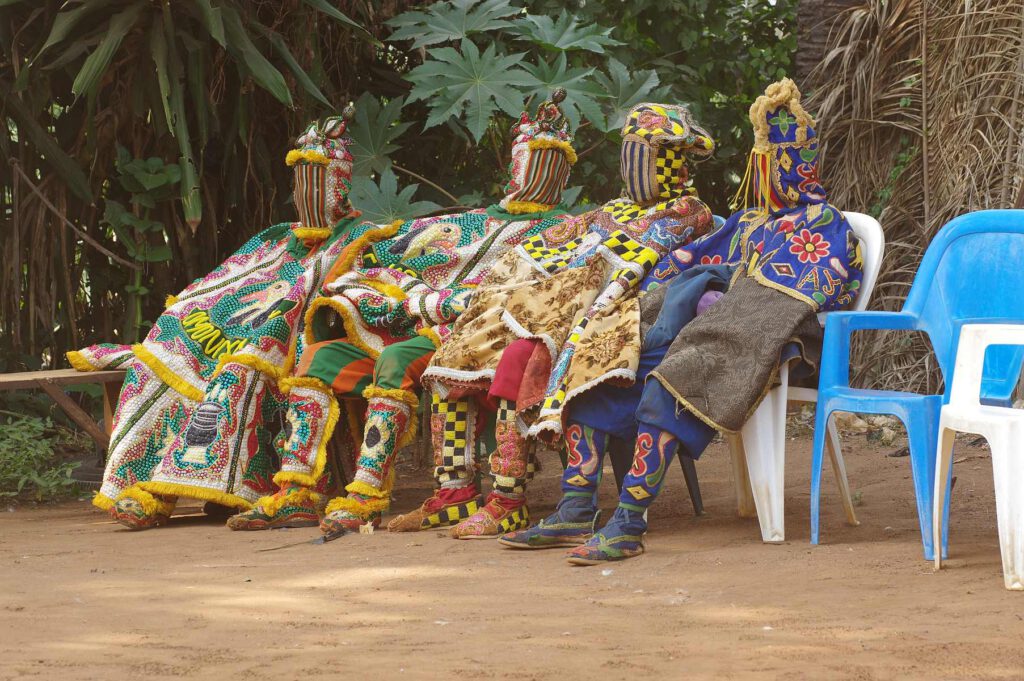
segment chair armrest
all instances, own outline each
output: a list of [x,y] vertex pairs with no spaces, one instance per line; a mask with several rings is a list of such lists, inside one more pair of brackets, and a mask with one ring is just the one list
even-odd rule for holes
[[[990,346],[1007,346],[1024,347],[1024,323],[1004,323],[1001,319],[996,323],[965,323],[961,328],[954,365],[953,381],[950,392],[949,403],[962,407],[977,407],[981,405],[983,376],[984,378],[986,352]],[[1013,371],[1020,372],[1020,351],[1002,358],[1004,362],[1009,361]],[[1006,389],[1010,392],[1018,380],[1013,379]],[[1011,359],[1014,355],[1018,356],[1016,360]]]
[[849,383],[850,337],[853,331],[864,330],[915,330],[919,328],[919,321],[916,316],[905,312],[859,311],[837,311],[828,313],[825,317],[825,328],[820,371],[819,390],[831,387],[847,387]]

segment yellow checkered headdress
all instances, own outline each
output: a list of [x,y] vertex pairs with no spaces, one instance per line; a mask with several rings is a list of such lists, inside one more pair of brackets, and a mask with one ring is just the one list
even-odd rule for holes
[[620,164],[627,197],[640,206],[647,206],[682,196],[685,192],[688,179],[686,164],[688,159],[703,159],[711,155],[715,146],[711,136],[694,121],[688,109],[679,105],[644,103],[632,107],[621,131],[623,138]]

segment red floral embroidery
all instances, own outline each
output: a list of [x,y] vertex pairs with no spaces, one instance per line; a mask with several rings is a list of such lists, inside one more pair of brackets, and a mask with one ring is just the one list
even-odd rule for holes
[[723,259],[721,255],[717,254],[713,256],[702,256],[700,262],[701,265],[719,265],[723,263]]
[[821,234],[813,233],[804,228],[799,234],[796,234],[792,237],[789,251],[797,256],[801,263],[810,263],[814,264],[829,254],[830,244]]

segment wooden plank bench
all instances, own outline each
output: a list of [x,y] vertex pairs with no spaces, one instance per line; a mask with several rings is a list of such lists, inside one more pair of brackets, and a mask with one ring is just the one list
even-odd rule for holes
[[[81,372],[74,369],[59,369],[56,370],[0,374],[0,390],[40,389],[47,393],[69,417],[95,441],[101,451],[105,453],[108,447],[113,415],[120,389],[125,377],[126,371],[122,369]],[[91,416],[74,401],[61,387],[75,384],[100,384],[103,390],[104,428],[96,423]]]

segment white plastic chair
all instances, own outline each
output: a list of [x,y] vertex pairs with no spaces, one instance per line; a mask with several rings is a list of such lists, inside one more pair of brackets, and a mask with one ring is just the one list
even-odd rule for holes
[[[950,474],[955,433],[959,431],[981,435],[987,440],[991,451],[998,527],[1005,587],[1010,590],[1024,590],[1024,410],[980,404],[981,385],[986,349],[994,345],[1024,346],[1024,325],[1008,324],[965,324],[961,329],[949,402],[941,408],[932,525],[933,537],[940,542],[947,484]],[[941,551],[935,551],[935,568],[941,569]]]
[[[786,414],[788,402],[817,403],[817,389],[789,386],[788,365],[780,366],[779,379],[780,385],[771,390],[740,431],[728,438],[733,466],[738,512],[743,517],[758,516],[763,541],[767,543],[784,542],[784,483]],[[843,212],[860,243],[863,260],[863,276],[860,291],[854,302],[853,310],[866,310],[878,276],[885,244],[882,227],[874,218],[860,213]],[[840,447],[838,432],[830,420],[827,446],[849,525],[858,525]],[[819,313],[818,317],[823,327],[826,313]]]

